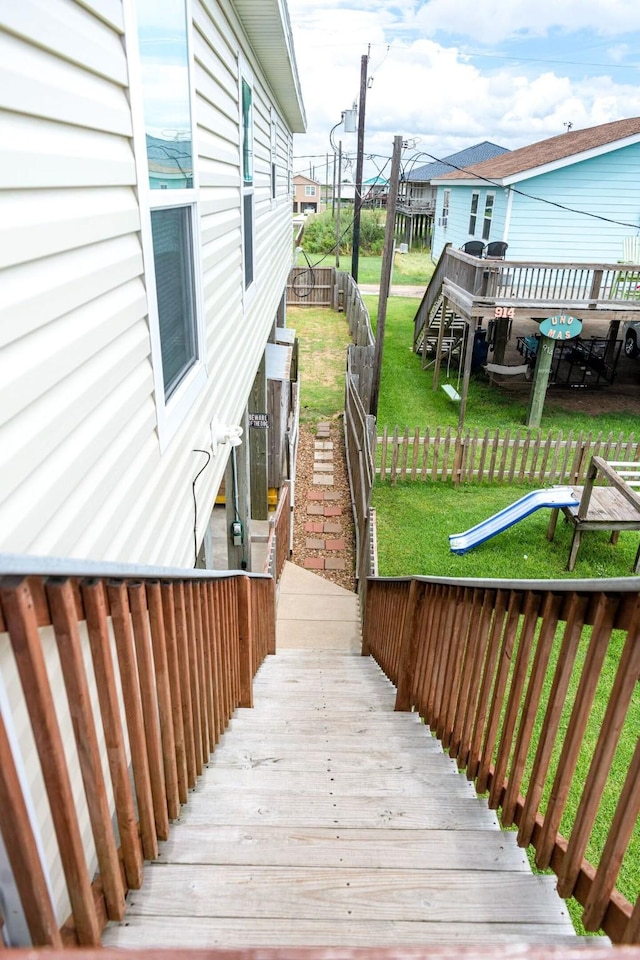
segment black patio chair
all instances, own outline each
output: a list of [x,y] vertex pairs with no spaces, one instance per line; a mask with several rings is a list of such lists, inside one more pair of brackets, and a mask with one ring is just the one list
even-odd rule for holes
[[485,246],[484,242],[473,240],[467,242],[460,247],[461,251],[473,256],[482,258],[484,252]]
[[504,259],[508,245],[505,241],[494,241],[489,243],[486,248],[485,255],[486,258],[497,259]]

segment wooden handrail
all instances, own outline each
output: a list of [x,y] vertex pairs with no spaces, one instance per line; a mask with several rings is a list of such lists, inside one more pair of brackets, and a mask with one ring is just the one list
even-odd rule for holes
[[[0,676],[12,691],[9,699],[4,695],[0,740],[0,826],[25,918],[34,946],[98,945],[105,921],[123,919],[125,891],[141,885],[143,860],[157,857],[159,839],[164,839],[237,706],[252,707],[252,679],[264,657],[275,650],[275,600],[274,579],[237,573],[217,576],[208,571],[171,571],[134,567],[125,568],[81,562],[12,557],[0,566]],[[56,881],[41,853],[55,836],[64,876]],[[33,784],[49,798],[48,810],[28,799]],[[34,738],[16,718],[26,711]],[[87,826],[93,840],[87,845]]]
[[[616,772],[621,789],[612,797],[609,777],[625,723],[629,728],[640,669],[640,596],[637,578],[584,581],[502,581],[435,578],[369,579],[363,643],[398,689],[396,709],[416,709],[481,793],[488,791],[490,808],[501,808],[502,824],[518,826],[518,844],[535,848],[537,865],[554,869],[562,897],[574,896],[585,907],[584,922],[587,930],[603,929],[615,943],[640,943],[640,897],[635,906],[615,888],[621,864],[640,814],[640,742],[637,729],[628,728],[631,754],[624,769]],[[609,835],[595,867],[585,858],[596,817],[605,816],[602,798],[608,788]],[[594,731],[589,721],[605,661],[616,676],[598,713],[603,715]],[[571,791],[576,810],[567,838],[559,833]],[[579,756],[586,757],[589,771],[576,775]]]

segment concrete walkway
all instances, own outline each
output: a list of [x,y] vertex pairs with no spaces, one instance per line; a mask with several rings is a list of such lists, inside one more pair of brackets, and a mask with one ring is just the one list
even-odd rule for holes
[[359,654],[361,647],[360,619],[357,595],[290,562],[286,562],[278,589],[276,640],[276,649],[333,650],[351,654]]
[[[422,299],[427,288],[427,284],[421,285],[391,285],[390,292],[390,296],[409,297]],[[379,295],[379,284],[358,284],[359,289],[361,294],[372,295]]]

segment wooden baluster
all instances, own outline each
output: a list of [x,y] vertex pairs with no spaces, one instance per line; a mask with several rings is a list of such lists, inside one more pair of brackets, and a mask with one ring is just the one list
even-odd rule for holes
[[622,944],[636,944],[640,943],[640,896],[638,896],[631,916],[626,926],[622,940]]
[[122,920],[125,913],[124,891],[103,774],[100,752],[91,704],[91,697],[83,659],[74,595],[69,581],[50,580],[46,588],[75,739],[77,754],[98,862],[107,914],[109,920]]
[[207,585],[208,595],[208,607],[210,623],[210,633],[212,645],[213,696],[215,741],[218,742],[224,728],[223,721],[222,694],[220,632],[214,593],[214,582],[210,581]]
[[187,634],[187,647],[189,662],[190,692],[193,718],[193,734],[195,747],[196,769],[197,775],[201,774],[203,765],[208,757],[205,751],[205,742],[203,740],[201,691],[200,686],[201,680],[199,662],[199,656],[194,613],[192,585],[188,580],[184,585],[184,594]]
[[550,593],[545,596],[541,615],[542,623],[537,644],[532,668],[522,710],[516,744],[508,778],[508,785],[502,808],[502,821],[504,825],[512,825],[530,746],[532,734],[558,622],[563,595]]
[[507,772],[516,724],[521,707],[522,693],[529,669],[530,656],[537,623],[540,604],[540,596],[530,591],[526,591],[523,614],[524,619],[520,633],[515,663],[499,738],[498,749],[489,801],[490,808],[495,809],[500,805],[502,793],[507,779]]
[[197,581],[190,584],[191,591],[196,656],[199,698],[203,765],[208,762],[210,753],[209,744],[209,737],[206,682],[204,652],[204,642],[200,585]]
[[36,842],[21,788],[3,718],[0,712],[0,811],[0,829],[32,942],[35,947],[46,946],[62,949],[62,942]]
[[118,662],[128,733],[143,851],[145,858],[151,860],[157,857],[158,851],[148,757],[145,742],[145,730],[132,631],[128,598],[125,584],[121,582],[109,583],[108,591]]
[[586,930],[593,931],[599,930],[615,886],[621,865],[640,813],[640,737],[636,743],[635,749],[608,834],[604,849],[597,868],[595,879],[590,889],[582,919]]
[[466,589],[456,588],[454,595],[450,594],[449,603],[453,608],[453,617],[451,629],[449,636],[449,650],[443,686],[443,696],[439,722],[436,729],[436,736],[441,740],[445,750],[450,746],[453,716],[459,693],[459,683],[471,621],[469,611],[472,601],[473,591]]
[[144,730],[153,802],[154,815],[157,837],[162,840],[167,839],[169,830],[166,786],[165,782],[159,712],[148,620],[145,587],[140,582],[129,585],[129,599],[131,612],[144,726]]
[[138,889],[142,882],[143,857],[131,785],[128,772],[126,747],[120,712],[108,624],[105,591],[102,581],[82,584],[82,595],[86,616],[87,628],[111,778],[126,881],[129,888]]
[[204,675],[205,701],[207,720],[208,742],[208,750],[209,756],[213,751],[217,742],[215,728],[214,705],[214,678],[212,662],[212,648],[211,627],[209,611],[209,599],[208,582],[199,580],[197,587],[200,600],[201,614]]
[[410,583],[409,594],[403,613],[398,674],[396,687],[397,689],[394,711],[409,711],[413,704],[413,691],[415,678],[416,660],[418,640],[417,631],[417,620],[421,609],[417,598],[422,593],[421,586],[414,578]]
[[176,819],[180,812],[180,805],[173,719],[173,712],[165,630],[160,585],[157,581],[146,584],[146,592],[149,615],[149,623],[153,653],[153,660],[162,752],[167,810],[169,819]]
[[450,754],[459,759],[459,766],[466,766],[470,744],[471,728],[481,677],[481,666],[484,661],[485,650],[493,609],[495,594],[484,589],[479,594],[466,651],[461,681],[460,695],[453,720]]
[[68,769],[47,672],[31,594],[25,582],[6,577],[0,588],[0,597],[33,732],[47,794],[72,910],[78,944],[90,946],[99,945],[101,932],[88,873]]
[[487,788],[494,749],[496,743],[500,718],[504,703],[504,697],[511,665],[512,654],[519,621],[522,596],[512,591],[509,596],[507,620],[503,637],[495,683],[492,695],[490,713],[482,751],[482,756],[477,785],[478,792],[484,793]]
[[238,582],[239,637],[240,659],[240,707],[253,707],[253,646],[254,640],[252,630],[251,603],[251,584],[248,577],[241,577]]
[[179,801],[182,805],[188,801],[188,782],[185,735],[182,698],[176,629],[176,615],[173,583],[163,583],[160,588],[161,592],[167,661],[167,667],[170,687],[178,788]]
[[[482,668],[482,678],[475,713],[473,718],[469,754],[466,765],[466,775],[469,780],[474,780],[478,774],[482,753],[481,746],[483,742],[491,692],[504,624],[506,612],[507,594],[503,591],[498,591],[495,596],[495,604],[494,613],[487,642],[487,649]],[[459,767],[463,768],[462,755],[459,756]]]
[[632,626],[627,635],[594,754],[583,790],[574,825],[558,879],[558,891],[562,897],[569,897],[573,892],[609,774],[624,722],[640,673],[640,600],[637,600],[631,622]]
[[573,667],[584,624],[587,602],[587,598],[572,593],[565,599],[566,611],[566,624],[558,659],[532,769],[518,832],[518,844],[524,848],[531,842],[540,802],[555,743]]
[[189,644],[185,600],[184,583],[180,581],[174,585],[176,636],[183,722],[185,740],[188,783],[190,788],[195,787],[197,774],[196,745],[194,727],[194,718],[192,700],[192,688],[190,672]]
[[597,599],[596,610],[591,638],[563,747],[545,817],[541,836],[536,851],[536,864],[542,870],[550,863],[559,827],[574,773],[608,644],[616,608],[615,602],[604,594],[600,594]]

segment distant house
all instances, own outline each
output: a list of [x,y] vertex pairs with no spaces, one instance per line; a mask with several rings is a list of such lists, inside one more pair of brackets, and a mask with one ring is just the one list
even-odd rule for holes
[[436,260],[447,242],[458,248],[470,240],[503,241],[508,244],[507,258],[544,261],[615,262],[622,258],[624,239],[640,231],[640,117],[611,122],[582,130],[574,130],[432,179],[437,195],[432,254]]
[[322,187],[320,182],[300,174],[293,177],[294,190],[293,209],[293,214],[319,213],[322,207],[321,196],[321,191]]
[[[286,3],[210,0],[205,4],[128,2],[88,3],[72,0],[59,7],[45,5],[37,16],[26,16],[20,4],[2,4],[0,23],[7,75],[0,94],[5,121],[0,182],[0,370],[0,428],[3,437],[0,476],[0,551],[169,566],[214,565],[205,544],[211,533],[216,495],[236,464],[255,483],[250,451],[261,430],[248,428],[256,384],[262,385],[257,410],[266,412],[265,359],[267,345],[285,319],[287,279],[291,265],[292,136],[306,126]],[[268,494],[265,457],[260,508],[266,516]]]
[[363,204],[371,206],[383,206],[386,202],[389,190],[389,180],[381,176],[375,176],[363,181],[362,194]]
[[396,217],[396,237],[403,240],[411,247],[416,244],[427,247],[430,243],[436,204],[437,187],[432,184],[433,179],[508,152],[507,148],[499,146],[489,141],[484,141],[436,161],[415,167],[408,166],[401,176]]

